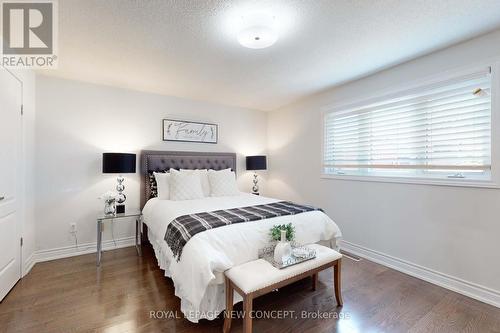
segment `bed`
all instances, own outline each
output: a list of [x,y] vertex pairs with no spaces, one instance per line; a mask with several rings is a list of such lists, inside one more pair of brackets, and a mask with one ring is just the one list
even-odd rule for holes
[[[174,283],[176,296],[181,299],[181,310],[187,319],[195,323],[202,319],[214,319],[225,309],[224,285],[223,272],[233,266],[257,259],[259,249],[268,244],[270,228],[277,224],[293,223],[296,229],[296,241],[303,244],[320,243],[336,249],[341,233],[339,228],[327,215],[320,211],[312,211],[301,214],[275,217],[254,222],[240,223],[208,230],[195,235],[186,244],[179,260],[175,259],[172,252],[164,239],[168,224],[177,217],[188,214],[273,203],[281,200],[245,193],[233,196],[219,197],[208,197],[201,199],[178,201],[157,199],[151,189],[151,173],[174,169],[209,169],[220,170],[230,168],[236,172],[236,154],[230,153],[143,151],[141,155],[141,204],[144,222],[147,227],[147,237],[153,248],[160,267]],[[237,294],[235,303],[241,300]]]

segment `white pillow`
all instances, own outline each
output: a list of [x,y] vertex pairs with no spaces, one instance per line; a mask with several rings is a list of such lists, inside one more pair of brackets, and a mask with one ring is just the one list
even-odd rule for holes
[[166,172],[153,172],[157,185],[157,197],[160,199],[165,200],[169,200],[170,198],[170,173]]
[[212,170],[208,170],[208,176],[210,187],[211,195],[212,197],[229,196],[235,196],[240,194],[240,193],[237,187],[235,173],[228,169],[218,171]]
[[204,196],[206,197],[210,196],[210,188],[207,169],[197,169],[193,170],[189,169],[180,169],[180,172],[194,173],[198,175],[200,178],[200,180]]
[[178,201],[182,200],[186,200],[199,199],[204,197],[199,175],[195,173],[180,172],[174,169],[170,169],[170,200]]

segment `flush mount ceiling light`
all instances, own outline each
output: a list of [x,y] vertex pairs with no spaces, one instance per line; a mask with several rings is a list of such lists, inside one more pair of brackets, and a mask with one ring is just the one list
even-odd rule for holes
[[242,17],[242,28],[237,36],[237,40],[242,46],[253,49],[259,49],[266,48],[274,44],[278,39],[278,32],[274,29],[275,17],[261,13],[254,13],[254,14]]

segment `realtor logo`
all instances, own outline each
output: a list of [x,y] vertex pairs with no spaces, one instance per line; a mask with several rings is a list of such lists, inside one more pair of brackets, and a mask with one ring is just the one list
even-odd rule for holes
[[55,68],[57,59],[56,52],[57,13],[56,8],[57,3],[53,1],[38,1],[6,1],[2,2],[2,59],[1,64],[6,67],[43,68]]

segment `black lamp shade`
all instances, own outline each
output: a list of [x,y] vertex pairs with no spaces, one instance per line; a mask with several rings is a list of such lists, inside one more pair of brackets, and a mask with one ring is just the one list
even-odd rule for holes
[[257,155],[259,156],[247,156],[246,159],[246,169],[249,170],[265,170],[267,169],[267,165],[266,156],[262,155]]
[[127,153],[103,153],[103,158],[102,173],[136,173],[136,155]]

